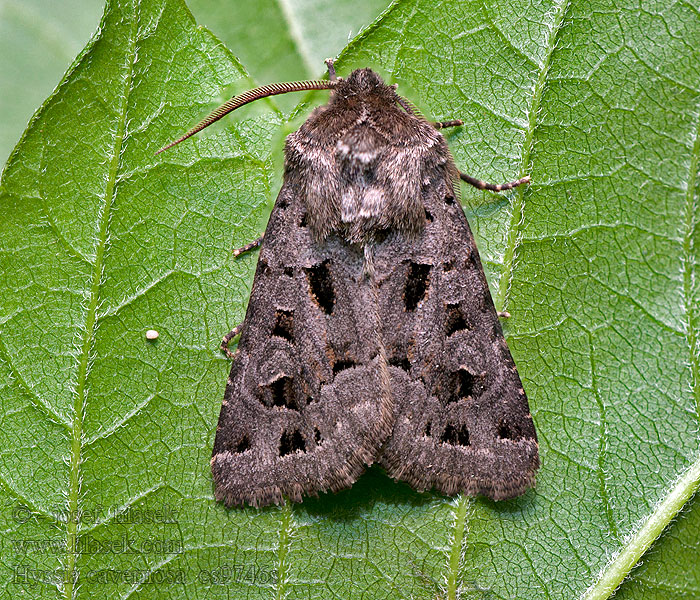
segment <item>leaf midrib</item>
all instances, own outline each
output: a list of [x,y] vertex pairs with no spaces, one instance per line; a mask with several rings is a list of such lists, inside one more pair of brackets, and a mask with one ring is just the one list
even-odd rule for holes
[[304,41],[303,31],[300,25],[299,20],[295,18],[294,12],[289,0],[275,0],[288,26],[288,33],[293,43],[300,58],[301,58],[308,75],[309,76],[317,70],[314,66],[313,61],[308,48]]
[[694,327],[696,306],[693,300],[693,285],[695,277],[695,261],[692,254],[693,246],[693,234],[696,224],[695,220],[696,204],[695,200],[696,186],[700,164],[700,120],[699,118],[688,171],[688,180],[686,188],[686,198],[685,229],[683,243],[683,255],[684,305],[687,331],[686,336],[690,353],[690,362],[696,413],[700,419],[700,357],[698,353],[698,333]]
[[104,202],[98,216],[99,227],[88,307],[81,350],[74,404],[74,413],[71,436],[69,485],[68,496],[68,518],[66,530],[66,541],[67,563],[64,573],[64,595],[67,600],[73,600],[75,591],[77,552],[77,537],[81,472],[81,462],[84,412],[86,408],[86,387],[89,370],[89,356],[95,340],[97,320],[97,311],[99,304],[105,252],[112,206],[114,199],[119,165],[126,127],[127,107],[132,86],[135,58],[136,35],[138,28],[139,0],[132,5],[130,45],[125,55],[128,62],[125,66],[124,84],[118,122],[104,195]]

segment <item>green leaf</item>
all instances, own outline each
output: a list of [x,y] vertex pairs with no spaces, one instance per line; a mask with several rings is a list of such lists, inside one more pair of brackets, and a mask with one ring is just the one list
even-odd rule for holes
[[[31,123],[3,175],[0,191],[0,340],[2,575],[8,597],[196,598],[606,598],[631,571],[619,594],[630,599],[698,593],[697,499],[655,546],[639,568],[631,570],[699,485],[698,406],[700,395],[697,180],[700,154],[699,13],[689,3],[591,5],[399,0],[346,48],[337,66],[342,75],[357,66],[373,66],[435,119],[462,118],[466,125],[448,135],[457,163],[469,174],[498,182],[531,173],[533,186],[506,196],[463,190],[498,307],[513,314],[505,327],[538,426],[543,464],[536,489],[508,503],[416,493],[373,467],[348,491],[280,508],[227,510],[213,500],[208,460],[229,363],[216,351],[221,335],[243,318],[256,257],[233,259],[229,253],[261,232],[279,181],[281,134],[291,127],[271,102],[259,103],[157,158],[152,154],[225,97],[252,84],[242,65],[175,0],[110,1],[99,32]],[[144,339],[148,328],[161,332],[155,343]]]
[[90,35],[95,29],[102,5],[101,0],[84,0],[69,2],[56,2],[52,0],[5,0],[0,5],[0,70],[0,116],[0,164],[4,164],[36,107],[52,90],[61,76]]
[[640,598],[647,600],[681,600],[700,597],[700,570],[697,565],[700,548],[700,496],[696,495],[680,516],[678,520],[648,552],[642,564],[635,568],[630,579],[623,584],[615,596],[616,600],[632,600]]
[[[343,49],[350,39],[366,26],[389,4],[389,0],[338,0],[327,2],[316,0],[259,0],[253,3],[223,3],[216,0],[192,0],[187,3],[198,21],[214,32],[243,63],[252,76],[261,82],[282,81],[315,78],[325,71],[324,59],[335,56]],[[267,42],[260,43],[261,38]]]

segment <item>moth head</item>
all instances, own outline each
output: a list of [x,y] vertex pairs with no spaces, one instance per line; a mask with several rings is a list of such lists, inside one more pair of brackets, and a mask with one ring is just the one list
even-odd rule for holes
[[374,95],[383,96],[391,100],[395,101],[396,93],[393,87],[386,85],[380,76],[369,68],[355,70],[350,74],[348,78],[339,82],[336,88],[334,96],[343,96],[345,97]]

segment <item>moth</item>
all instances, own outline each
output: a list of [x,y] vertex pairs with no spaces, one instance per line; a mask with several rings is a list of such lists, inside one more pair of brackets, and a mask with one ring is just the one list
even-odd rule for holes
[[[390,476],[422,491],[433,489],[446,494],[484,495],[496,501],[517,496],[532,486],[539,463],[537,438],[525,393],[503,333],[458,192],[459,178],[478,188],[499,192],[530,182],[528,177],[498,186],[459,173],[439,129],[463,124],[458,120],[432,124],[371,69],[357,69],[342,80],[328,60],[329,79],[268,85],[237,95],[164,150],[188,138],[236,108],[263,97],[300,90],[331,89],[329,104],[315,109],[303,125],[286,139],[284,180],[266,228],[244,322],[224,337],[222,347],[233,359],[216,432],[211,463],[216,499],[230,505],[263,506],[350,487],[368,466],[378,461]],[[241,334],[235,353],[228,351],[229,341]],[[234,253],[238,254],[262,244],[261,238]]]

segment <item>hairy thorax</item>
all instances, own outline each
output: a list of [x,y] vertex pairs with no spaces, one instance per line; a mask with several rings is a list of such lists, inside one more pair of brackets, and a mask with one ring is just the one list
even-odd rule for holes
[[[371,241],[378,233],[397,230],[413,236],[423,227],[425,212],[422,197],[426,184],[440,178],[449,186],[451,161],[444,139],[426,122],[395,105],[387,106],[383,100],[370,98],[364,101],[341,99],[315,112],[305,125],[287,138],[286,153],[287,176],[298,181],[310,216],[309,224],[316,240],[322,240],[333,232],[340,233],[348,242],[361,243]],[[328,112],[338,112],[342,118],[328,118]]]

